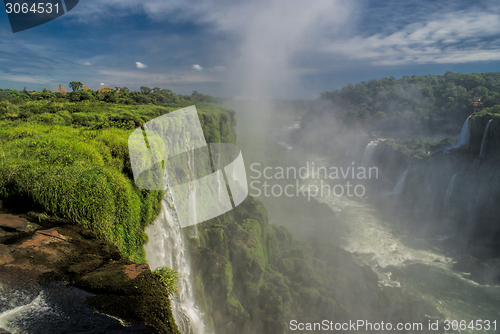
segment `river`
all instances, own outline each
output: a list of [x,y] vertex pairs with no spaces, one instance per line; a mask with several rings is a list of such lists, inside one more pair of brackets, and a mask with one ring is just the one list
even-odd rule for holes
[[[341,247],[350,252],[360,264],[368,265],[378,276],[380,286],[389,286],[401,289],[415,299],[426,301],[435,307],[439,313],[454,326],[465,320],[466,329],[450,328],[446,333],[500,333],[500,286],[481,285],[470,279],[469,274],[455,271],[451,268],[455,262],[443,246],[439,244],[439,238],[419,235],[405,229],[396,221],[390,222],[384,219],[379,209],[366,198],[339,196],[325,192],[317,195],[314,199],[327,204],[336,212],[337,222],[343,225],[339,231],[346,231],[341,235],[336,237]],[[287,148],[289,153],[301,159],[304,165],[306,161],[314,162],[316,166],[330,167],[333,163],[330,158],[311,153],[292,146],[289,133],[298,127],[298,122],[284,126],[277,139]],[[305,179],[303,184],[320,186],[320,179]],[[482,321],[483,329],[477,330],[477,320]],[[490,330],[484,330],[486,320],[490,321]],[[474,329],[468,327],[474,320]],[[455,319],[459,323],[451,323]]]

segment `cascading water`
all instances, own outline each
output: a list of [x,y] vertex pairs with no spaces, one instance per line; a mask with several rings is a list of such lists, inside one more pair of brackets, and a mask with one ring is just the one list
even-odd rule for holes
[[393,188],[390,194],[391,195],[400,195],[404,189],[406,178],[409,168],[409,166],[401,175]]
[[485,150],[487,143],[487,136],[489,127],[492,121],[492,119],[491,119],[487,122],[484,133],[482,141],[479,155],[477,159],[476,160],[477,162],[485,157]]
[[149,240],[145,247],[147,260],[152,270],[161,267],[169,267],[177,271],[179,275],[178,288],[178,295],[171,299],[171,303],[173,315],[181,333],[186,334],[202,334],[207,332],[203,320],[203,313],[195,306],[194,285],[192,280],[190,263],[184,235],[179,223],[176,212],[174,203],[168,187],[165,191],[165,197],[162,203],[162,212],[153,225],[146,227],[146,233],[148,234]]
[[[478,284],[470,279],[468,274],[457,272],[453,269],[454,260],[435,247],[435,240],[403,231],[384,219],[377,209],[367,202],[357,201],[345,196],[323,195],[315,197],[318,201],[328,204],[337,214],[339,224],[345,226],[346,234],[340,236],[340,246],[354,255],[355,259],[364,265],[368,265],[378,276],[380,285],[401,289],[417,300],[422,300],[434,306],[445,319],[451,320],[465,320],[468,324],[474,319],[489,319],[494,320],[498,318],[498,305],[500,305],[500,287]],[[306,179],[304,183],[319,186],[319,180],[313,179]],[[317,165],[328,164],[328,160],[315,158]],[[491,333],[483,330],[474,333]]]
[[470,136],[469,120],[471,116],[469,116],[465,121],[461,129],[461,131],[458,139],[456,144],[450,148],[456,148],[464,146],[467,148],[469,144]]
[[370,141],[367,145],[363,153],[361,161],[360,166],[364,167],[368,167],[371,162],[372,157],[378,144],[379,140],[374,140],[376,141]]
[[444,206],[447,206],[450,197],[453,192],[455,182],[456,178],[461,172],[460,172],[453,174],[453,175],[450,180],[446,193],[444,202]]
[[0,327],[14,334],[68,333],[114,333],[131,334],[150,333],[152,329],[143,324],[129,326],[120,319],[96,312],[91,307],[85,303],[85,299],[93,295],[82,290],[60,285],[50,285],[45,287],[40,291],[25,291],[7,288],[0,285]]
[[[436,246],[438,240],[406,231],[385,220],[376,207],[366,201],[358,201],[347,196],[319,195],[315,199],[327,204],[336,212],[338,224],[344,227],[346,232],[335,236],[340,246],[351,253],[360,264],[369,266],[378,276],[380,285],[401,289],[416,300],[422,300],[434,306],[443,317],[449,320],[470,321],[478,319],[498,320],[498,305],[500,305],[500,287],[479,284],[471,280],[468,274],[453,270],[454,260]],[[331,160],[327,157],[318,156],[295,148],[295,154],[309,161],[315,161],[317,166],[329,167]],[[363,164],[368,164],[375,148],[376,142],[369,142],[363,154]],[[393,189],[394,193],[403,188],[408,169],[400,177]],[[320,186],[320,180],[311,178],[304,180],[304,184]],[[490,333],[493,331],[478,330],[473,333]],[[460,332],[469,333],[468,329]],[[450,194],[454,191],[451,185]],[[454,182],[458,180],[456,174]]]
[[16,333],[23,330],[23,326],[18,323],[22,323],[22,318],[31,314],[36,313],[40,314],[41,313],[54,312],[46,302],[43,297],[43,291],[35,299],[29,303],[14,308],[4,312],[0,314],[0,327]]

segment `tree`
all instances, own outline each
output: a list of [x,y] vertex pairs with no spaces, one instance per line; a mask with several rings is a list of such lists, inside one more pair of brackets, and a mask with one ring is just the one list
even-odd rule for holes
[[141,86],[140,89],[141,93],[145,95],[147,95],[151,93],[152,89],[148,87],[144,86]]
[[73,90],[71,91],[78,91],[82,90],[83,84],[80,82],[79,82],[74,81],[69,83],[69,87]]
[[126,96],[127,95],[130,93],[130,89],[126,87],[122,87],[120,88],[119,89],[119,94],[122,95]]

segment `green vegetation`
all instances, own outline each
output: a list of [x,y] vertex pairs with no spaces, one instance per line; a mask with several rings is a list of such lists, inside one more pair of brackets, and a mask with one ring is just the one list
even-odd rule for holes
[[492,73],[480,73],[468,74],[447,72],[440,76],[431,75],[410,77],[404,76],[398,80],[392,77],[364,82],[354,85],[348,85],[342,89],[322,93],[318,101],[318,106],[323,106],[325,102],[331,102],[332,106],[320,112],[332,113],[340,119],[349,124],[363,124],[371,130],[386,131],[406,131],[451,132],[455,131],[472,111],[470,104],[476,96],[481,97],[485,108],[498,112],[500,105],[500,72]]
[[[246,333],[273,334],[289,333],[289,320],[299,319],[303,322],[320,322],[326,318],[340,322],[352,319],[386,319],[393,322],[414,321],[425,321],[424,314],[437,314],[430,309],[411,300],[399,291],[379,288],[377,276],[369,268],[357,265],[351,255],[331,242],[314,239],[296,240],[286,227],[269,224],[266,209],[258,200],[249,197],[234,210],[198,226],[198,237],[190,239],[190,245],[196,277],[199,302],[210,316],[217,333],[234,333],[244,327]],[[323,211],[323,204],[311,202],[312,210]],[[306,218],[302,224],[307,224],[311,221]]]
[[180,107],[197,103],[209,103],[218,102],[218,99],[194,91],[191,96],[176,94],[170,90],[157,88],[141,87],[141,91],[130,91],[127,87],[103,88],[99,90],[94,90],[88,89],[80,82],[72,82],[68,85],[73,91],[66,94],[66,90],[60,85],[55,93],[45,88],[42,92],[24,90],[23,92],[9,89],[0,89],[0,101],[7,101],[13,104],[19,104],[29,101],[73,102],[88,101],[98,101],[130,105],[142,105],[146,104],[163,105],[167,105],[173,107]]
[[[143,229],[156,218],[163,194],[158,191],[142,191],[133,182],[128,152],[127,139],[133,129],[154,118],[187,105],[196,104],[207,142],[236,142],[234,112],[215,106],[203,95],[195,93],[190,97],[171,95],[168,91],[142,88],[140,92],[131,92],[125,88],[103,91],[86,91],[76,83],[72,93],[0,91],[0,199],[10,207],[20,203],[26,211],[31,210],[62,217],[89,229],[101,238],[113,242],[125,256],[136,262],[144,261],[143,245],[147,239]],[[348,253],[335,246],[313,240],[299,242],[285,227],[268,224],[267,212],[262,203],[250,197],[234,210],[197,226],[197,236],[189,239],[198,302],[209,318],[208,322],[220,333],[234,333],[243,328],[249,333],[287,333],[288,321],[294,318],[308,323],[325,319],[340,320],[358,319],[396,321],[424,321],[423,314],[434,314],[428,310],[422,311],[403,294],[379,289],[376,275],[369,268],[356,265]],[[141,274],[134,279],[143,285],[126,280],[121,268],[109,267],[86,276],[77,283],[81,288],[105,294],[93,299],[91,304],[103,312],[111,308],[113,314],[127,318],[147,319],[145,296],[153,295],[150,303],[165,303],[164,294],[147,288],[161,282],[163,291],[175,291],[175,273],[167,269]],[[330,219],[331,211],[323,205],[311,203],[307,210],[319,212],[317,216],[304,216],[303,225],[316,217],[323,222]],[[267,160],[276,164],[286,152],[274,145],[270,150],[277,154]],[[170,314],[154,314],[154,318],[171,320]],[[117,290],[128,298],[109,298]],[[147,321],[159,328],[164,325],[153,323],[154,319]],[[298,216],[291,225],[300,224]],[[304,208],[301,203],[296,203],[297,209]],[[125,301],[134,307],[123,306]],[[318,232],[325,231],[320,225]]]
[[172,296],[177,294],[178,292],[178,281],[179,277],[177,272],[174,270],[168,267],[162,267],[154,270],[154,273],[157,277],[159,281],[163,284],[166,289],[168,295]]
[[0,197],[10,206],[22,205],[24,209],[30,209],[44,212],[66,218],[91,230],[99,236],[116,244],[125,255],[136,261],[144,260],[142,246],[148,238],[142,230],[155,219],[159,211],[159,202],[162,197],[161,192],[145,191],[137,188],[130,179],[131,173],[127,145],[128,131],[115,128],[103,130],[93,130],[63,126],[51,126],[27,122],[2,121],[0,132],[1,153],[0,168]]
[[[8,206],[26,210],[35,210],[68,219],[93,231],[96,235],[117,245],[124,255],[134,261],[145,262],[143,246],[147,239],[144,228],[155,220],[159,212],[163,193],[159,191],[147,191],[137,188],[134,183],[128,153],[128,137],[133,130],[148,121],[161,115],[192,104],[199,99],[206,100],[205,96],[194,92],[192,97],[173,95],[175,103],[161,103],[161,96],[174,93],[154,90],[150,93],[115,91],[107,91],[117,96],[117,103],[106,102],[99,91],[83,91],[78,83],[73,83],[75,90],[69,94],[53,93],[47,90],[40,92],[20,92],[9,90],[0,90],[0,197]],[[234,142],[234,112],[207,103],[196,103],[203,129],[208,142]],[[139,98],[152,104],[123,104],[124,95]],[[74,99],[73,93],[97,97],[93,99]]]
[[[165,334],[179,334],[170,307],[170,303],[165,287],[147,265],[134,263],[124,257],[115,245],[98,238],[85,228],[67,220],[33,212],[17,216],[4,214],[5,207],[0,207],[2,215],[0,223],[0,260],[0,279],[3,285],[21,291],[39,291],[49,285],[74,286],[90,292],[85,301],[99,312],[119,318],[128,324],[136,324],[153,332]],[[48,332],[45,328],[36,328],[34,332]],[[34,330],[24,328],[26,333]],[[70,322],[65,328],[71,328]],[[66,332],[63,329],[55,332]],[[32,246],[26,248],[27,243]]]

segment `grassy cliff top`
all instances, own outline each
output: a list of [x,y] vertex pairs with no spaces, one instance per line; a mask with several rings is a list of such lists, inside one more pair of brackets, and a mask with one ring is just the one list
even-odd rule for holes
[[190,97],[174,94],[169,91],[145,92],[108,91],[105,95],[98,91],[79,91],[68,94],[45,92],[20,92],[9,90],[0,90],[0,197],[6,205],[21,211],[36,211],[68,219],[93,231],[96,235],[117,245],[124,255],[135,261],[144,262],[143,244],[148,240],[143,228],[154,221],[160,209],[160,202],[163,197],[162,191],[147,191],[137,188],[133,181],[128,152],[128,137],[133,130],[152,119],[186,106],[196,105],[207,142],[235,142],[234,125],[234,112],[209,103],[207,96],[195,93]]

